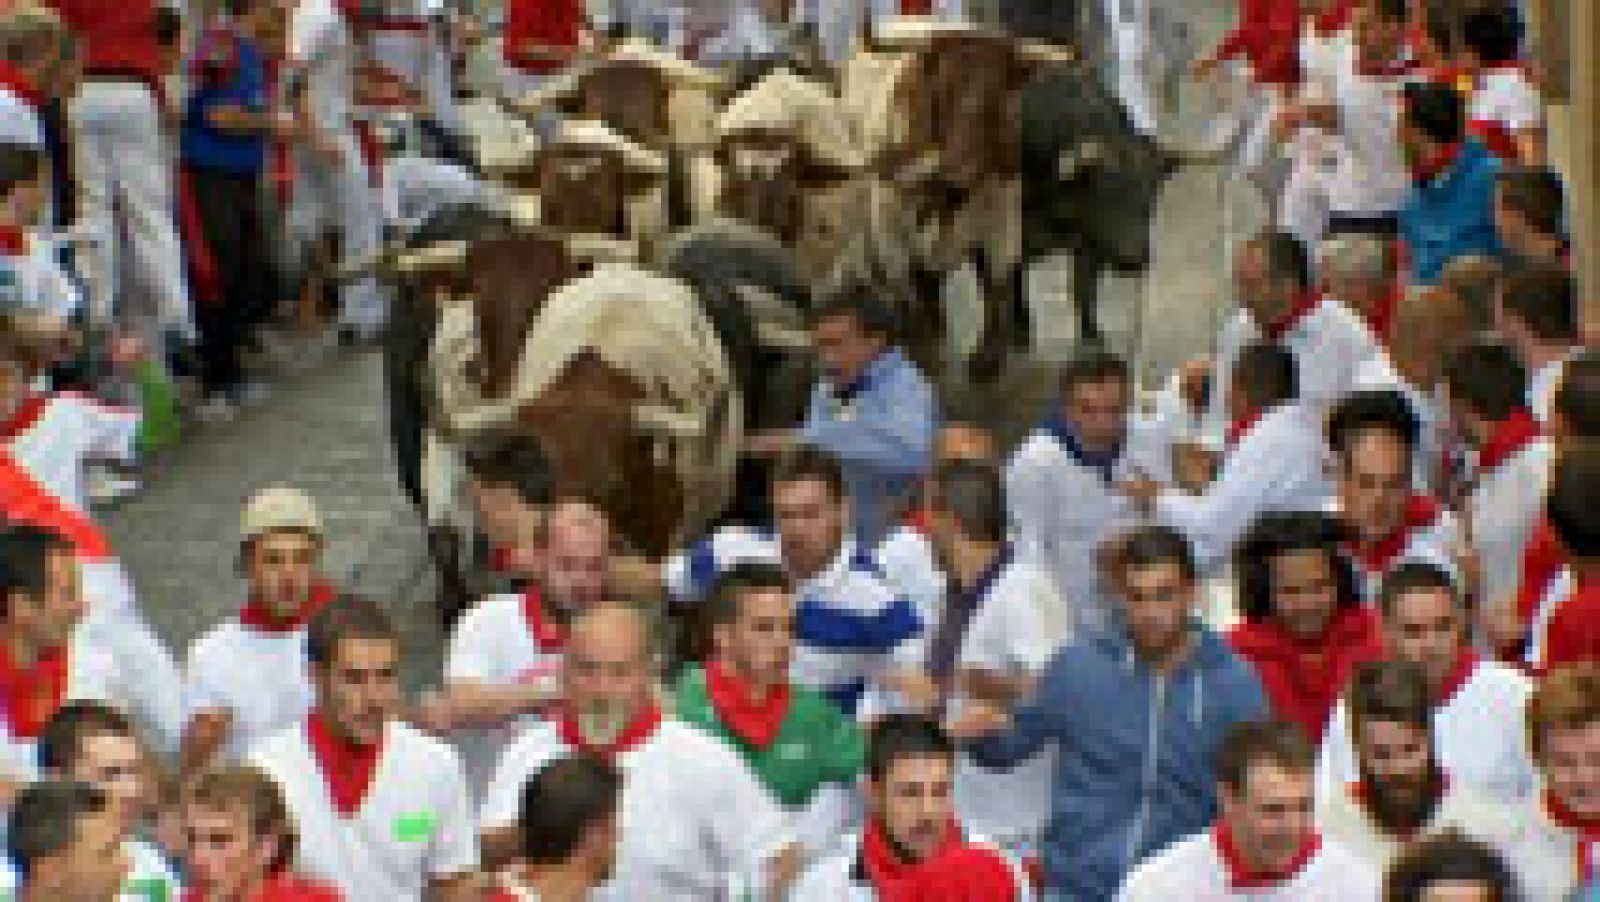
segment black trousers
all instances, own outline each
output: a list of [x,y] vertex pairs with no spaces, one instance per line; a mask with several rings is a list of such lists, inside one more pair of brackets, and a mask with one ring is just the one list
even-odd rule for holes
[[225,391],[238,385],[244,377],[239,362],[239,348],[249,330],[267,317],[279,299],[279,282],[272,258],[262,202],[262,176],[189,166],[185,169],[204,247],[189,247],[190,256],[208,255],[215,275],[214,285],[192,284],[193,301],[200,338],[199,350],[201,382],[208,391]]

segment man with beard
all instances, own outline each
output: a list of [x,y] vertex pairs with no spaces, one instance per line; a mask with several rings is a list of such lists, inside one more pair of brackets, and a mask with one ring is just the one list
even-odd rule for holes
[[1501,810],[1478,794],[1470,785],[1449,778],[1435,754],[1432,698],[1421,666],[1408,662],[1370,662],[1356,668],[1346,700],[1359,764],[1359,779],[1338,789],[1318,807],[1318,823],[1325,834],[1368,862],[1375,870],[1384,871],[1414,841],[1452,829],[1493,843],[1504,832],[1493,829],[1502,819]]
[[486,902],[587,902],[592,891],[609,879],[615,869],[624,774],[614,766],[594,756],[579,755],[557,760],[529,779],[523,788],[517,827],[521,849],[516,861],[501,871],[497,885]]
[[739,889],[750,879],[781,888],[792,874],[795,857],[785,849],[786,817],[738,753],[698,728],[664,716],[654,688],[658,662],[650,618],[641,608],[604,602],[579,614],[571,623],[563,671],[564,704],[559,714],[527,729],[501,756],[480,812],[486,861],[492,866],[510,861],[517,854],[516,824],[524,783],[556,760],[576,753],[594,754],[617,765],[628,774],[622,796],[622,824],[616,874],[595,896],[608,902],[695,902]]
[[[1533,790],[1536,779],[1524,732],[1515,725],[1514,713],[1524,711],[1533,686],[1525,675],[1509,665],[1479,657],[1473,645],[1469,603],[1446,571],[1425,563],[1402,564],[1385,582],[1379,598],[1387,656],[1421,667],[1433,709],[1430,724],[1435,756],[1454,783],[1490,800],[1503,803],[1519,801]],[[1318,762],[1318,796],[1320,805],[1359,778],[1357,745],[1353,738],[1348,698],[1334,708]]]
[[737,564],[719,578],[705,609],[712,650],[704,667],[690,667],[677,683],[676,715],[686,722],[703,728],[737,751],[781,806],[794,815],[796,840],[813,852],[830,849],[852,821],[855,783],[863,765],[864,741],[858,726],[820,693],[793,684],[788,673],[793,654],[796,601],[788,578],[774,564]]
[[1318,835],[1312,815],[1312,748],[1296,725],[1280,721],[1238,724],[1219,750],[1216,763],[1222,814],[1212,828],[1172,846],[1142,864],[1129,876],[1117,896],[1119,902],[1164,902],[1175,899],[1237,900],[1252,899],[1336,899],[1342,902],[1375,902],[1379,897],[1379,872],[1350,851]]
[[298,489],[274,485],[252,497],[241,518],[239,565],[247,586],[247,599],[236,616],[202,634],[188,653],[185,694],[190,712],[181,747],[180,770],[195,774],[220,755],[237,760],[253,742],[301,720],[312,705],[312,686],[306,660],[306,624],[339,594],[319,573],[325,537],[320,513],[310,497]]
[[935,723],[913,715],[897,714],[884,717],[874,729],[868,756],[866,792],[868,819],[864,834],[850,839],[847,850],[816,865],[803,876],[791,897],[796,902],[832,902],[836,900],[963,900],[967,902],[1019,902],[1033,898],[1026,878],[1017,864],[998,849],[969,834],[956,816],[953,790],[956,749],[950,738]]
[[307,630],[306,648],[314,690],[314,708],[301,722],[268,737],[254,747],[249,759],[279,783],[301,839],[297,861],[306,875],[329,881],[350,900],[462,902],[477,898],[474,874],[479,863],[466,780],[451,748],[397,719],[404,700],[399,685],[400,641],[394,626],[382,609],[368,600],[345,597],[318,614]]

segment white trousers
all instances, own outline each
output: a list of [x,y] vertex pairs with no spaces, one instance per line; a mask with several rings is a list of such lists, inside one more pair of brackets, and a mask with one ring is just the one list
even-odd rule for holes
[[177,229],[172,160],[163,130],[161,112],[149,87],[133,82],[90,81],[84,84],[69,107],[77,155],[81,221],[96,241],[83,253],[83,269],[89,287],[87,308],[91,321],[105,327],[117,321],[118,306],[130,287],[117,278],[120,271],[131,273],[151,296],[161,330],[193,340],[195,332]]
[[[291,228],[302,248],[330,233],[338,234],[344,267],[368,262],[380,249],[382,215],[379,191],[373,187],[354,132],[343,132],[332,137],[340,152],[338,163],[332,164],[305,150],[296,155],[297,177],[290,213]],[[382,326],[387,310],[381,284],[370,278],[344,284],[340,290],[339,324],[370,333]]]

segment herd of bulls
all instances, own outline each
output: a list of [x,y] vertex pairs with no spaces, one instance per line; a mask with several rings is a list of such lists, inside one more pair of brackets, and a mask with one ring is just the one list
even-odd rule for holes
[[397,294],[388,344],[388,387],[403,481],[435,527],[435,555],[449,584],[463,572],[460,536],[470,535],[456,454],[462,441],[491,429],[532,432],[547,451],[560,489],[594,498],[607,509],[625,542],[656,557],[727,512],[744,433],[798,422],[812,378],[804,332],[808,307],[831,291],[869,289],[893,305],[902,343],[923,366],[937,370],[948,341],[942,283],[966,265],[978,275],[984,323],[967,370],[974,381],[992,381],[1009,353],[1028,345],[1026,273],[1033,261],[1062,250],[1072,253],[1081,337],[1098,342],[1095,300],[1103,271],[1140,272],[1150,261],[1150,221],[1172,160],[1151,138],[1138,132],[1099,76],[1060,45],[971,26],[908,20],[889,22],[839,70],[783,58],[724,79],[643,45],[618,44],[513,104],[545,134],[512,148],[479,147],[483,169],[507,202],[442,208],[386,264]]

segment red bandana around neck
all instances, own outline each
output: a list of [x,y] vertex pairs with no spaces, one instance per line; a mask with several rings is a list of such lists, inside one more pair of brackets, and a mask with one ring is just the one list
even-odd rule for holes
[[1384,539],[1370,543],[1357,543],[1354,550],[1359,563],[1370,574],[1386,574],[1407,548],[1413,536],[1433,525],[1443,508],[1435,501],[1424,495],[1412,495],[1407,501],[1401,526]]
[[1324,296],[1316,290],[1305,290],[1298,295],[1289,310],[1276,322],[1264,325],[1262,329],[1268,339],[1274,342],[1281,342],[1310,315],[1320,306]]
[[15,258],[25,256],[28,248],[27,234],[20,226],[5,224],[0,224],[0,256]]
[[1224,440],[1226,449],[1231,451],[1239,445],[1259,423],[1265,412],[1259,409],[1251,412],[1242,417],[1231,422],[1226,428]]
[[[343,897],[337,890],[328,885],[286,872],[277,872],[267,877],[243,902],[339,902]],[[208,898],[201,890],[191,887],[184,890],[181,902],[207,902]]]
[[1321,837],[1314,832],[1308,836],[1286,868],[1276,872],[1259,871],[1246,862],[1237,845],[1230,826],[1225,820],[1219,820],[1213,831],[1213,837],[1219,854],[1228,873],[1230,888],[1237,891],[1269,888],[1280,885],[1296,877],[1312,860],[1320,849]]
[[522,608],[525,621],[537,647],[544,652],[559,652],[564,650],[567,642],[567,629],[546,609],[541,591],[536,584],[530,583],[522,592]]
[[69,674],[68,653],[65,648],[53,649],[40,654],[30,667],[22,667],[14,661],[10,649],[0,646],[0,701],[9,731],[13,737],[28,740],[35,739],[59,708],[65,697]]
[[1600,842],[1600,819],[1585,818],[1572,811],[1548,788],[1543,795],[1543,807],[1552,822],[1575,835],[1578,850],[1576,866],[1578,876],[1586,881],[1591,875],[1593,864],[1593,847]]
[[326,722],[326,715],[319,709],[314,709],[307,721],[306,732],[316,761],[324,777],[335,808],[342,817],[351,817],[359,811],[371,787],[383,749],[382,741],[369,745],[361,745],[336,735]]
[[308,622],[336,599],[339,591],[330,583],[318,579],[310,586],[306,600],[299,611],[289,616],[283,616],[272,611],[268,605],[255,596],[250,597],[240,610],[238,617],[240,623],[259,632],[270,633],[290,633],[304,628]]
[[0,89],[8,90],[37,112],[46,105],[46,98],[27,75],[12,63],[0,58]]
[[1475,672],[1480,660],[1478,655],[1472,648],[1463,648],[1458,653],[1457,658],[1440,689],[1436,705],[1441,706],[1448,704],[1461,690]]
[[12,413],[0,426],[0,441],[9,442],[31,429],[44,415],[49,405],[50,399],[49,395],[33,393],[21,401]]
[[1018,892],[1017,880],[1003,858],[990,849],[966,842],[958,823],[950,822],[945,838],[931,854],[920,861],[908,863],[903,860],[877,819],[869,820],[862,839],[860,857],[861,870],[879,902],[1013,902]]
[[764,748],[772,744],[779,734],[787,715],[791,698],[791,688],[786,684],[775,687],[762,702],[754,700],[746,681],[731,672],[722,662],[714,660],[706,665],[705,676],[708,696],[718,716],[731,732],[745,742],[757,748]]
[[1417,181],[1430,184],[1453,167],[1462,153],[1463,145],[1459,143],[1453,143],[1441,147],[1433,153],[1420,159],[1414,160],[1411,165],[1413,178]]
[[1514,457],[1522,450],[1540,437],[1541,426],[1528,408],[1518,408],[1507,417],[1494,425],[1488,437],[1479,448],[1477,454],[1477,471],[1480,476],[1496,469]]
[[593,744],[584,735],[577,722],[576,715],[569,706],[564,709],[557,723],[558,736],[570,747],[584,753],[596,755],[607,760],[613,760],[619,755],[637,748],[654,735],[662,720],[662,713],[658,703],[651,701],[611,743],[603,746]]
[[1312,26],[1318,35],[1329,37],[1342,33],[1351,27],[1357,4],[1354,0],[1339,0],[1326,9],[1313,15]]

